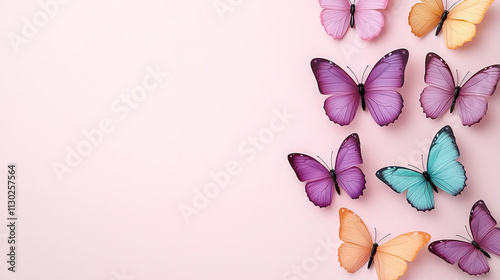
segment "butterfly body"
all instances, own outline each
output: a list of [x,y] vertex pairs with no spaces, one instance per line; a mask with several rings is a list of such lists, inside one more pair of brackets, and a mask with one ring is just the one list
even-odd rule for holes
[[369,270],[373,262],[374,257],[377,251],[378,246],[379,247],[378,243],[373,243],[372,249],[371,250],[369,259],[367,267]]
[[406,197],[411,206],[415,208],[419,211],[425,211],[434,209],[434,201],[433,192],[437,193],[439,188],[454,196],[460,194],[465,187],[466,176],[464,166],[457,160],[460,155],[453,132],[450,126],[445,126],[437,133],[432,142],[429,150],[427,164],[427,170],[422,172],[409,169],[404,167],[394,166],[390,166],[380,169],[376,172],[376,176],[398,194],[407,191]]
[[357,134],[353,133],[344,139],[338,151],[334,167],[330,168],[323,165],[313,158],[307,155],[298,153],[293,153],[288,155],[288,160],[296,175],[299,181],[306,182],[306,192],[310,201],[317,206],[322,207],[326,207],[331,204],[334,190],[340,195],[340,187],[352,198],[357,199],[362,195],[366,182],[364,174],[358,166],[362,162],[359,138]]
[[404,49],[399,49],[391,52],[382,57],[375,65],[364,82],[355,82],[341,67],[329,60],[321,58],[316,58],[311,61],[311,67],[317,82],[320,93],[329,96],[324,103],[324,108],[326,113],[330,120],[342,126],[350,124],[355,116],[360,104],[363,111],[368,110],[376,123],[382,127],[394,122],[398,118],[402,111],[403,105],[403,99],[401,95],[397,90],[403,86],[404,82],[404,74],[409,55],[408,50]]
[[435,36],[437,36],[440,32],[442,28],[444,21],[447,19],[449,12],[448,10],[445,10],[441,16],[440,22],[438,24],[436,30]]
[[350,22],[350,27],[353,28],[355,23],[355,17],[354,19],[355,9],[355,4],[351,4],[350,9],[350,15],[351,13]]
[[486,206],[483,200],[479,200],[473,206],[470,212],[469,219],[469,223],[471,232],[470,236],[472,240],[465,241],[448,239],[435,241],[429,244],[428,248],[430,252],[441,258],[450,264],[458,263],[459,268],[471,275],[478,275],[487,273],[490,269],[487,260],[491,258],[490,252],[500,256],[500,228],[496,227],[497,223]]

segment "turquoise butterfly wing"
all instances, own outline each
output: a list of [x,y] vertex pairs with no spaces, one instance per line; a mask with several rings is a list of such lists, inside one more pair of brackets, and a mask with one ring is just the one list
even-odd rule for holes
[[376,172],[376,176],[382,181],[398,193],[407,191],[407,200],[415,208],[420,211],[432,210],[435,205],[434,203],[433,190],[438,192],[438,188],[454,196],[458,195],[465,187],[466,176],[464,166],[457,160],[460,154],[453,132],[450,126],[444,126],[436,135],[431,143],[427,165],[427,170],[422,173],[407,168],[395,166],[386,167],[381,169]]

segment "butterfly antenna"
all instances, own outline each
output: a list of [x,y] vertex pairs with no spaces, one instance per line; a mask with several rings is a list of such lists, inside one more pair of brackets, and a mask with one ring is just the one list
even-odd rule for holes
[[409,164],[407,165],[410,166],[416,169],[422,173],[424,172],[417,167],[413,165]]
[[448,11],[452,9],[455,5],[459,3],[461,0],[458,0],[458,1],[453,4],[453,5],[448,8]]
[[367,68],[368,70],[369,65],[367,65],[363,73],[361,81],[363,82],[365,73],[366,73]]
[[317,157],[323,162],[328,169],[330,169],[330,168],[326,163],[320,156],[319,158],[319,154]]
[[388,234],[379,240],[377,243],[379,243],[384,239],[390,235],[390,233]]
[[375,242],[377,239],[377,232],[375,227],[374,226],[375,236]]
[[351,72],[354,76],[356,80],[357,84],[359,84],[359,80],[358,80],[356,75],[355,74],[349,66],[346,66]]
[[461,235],[456,234],[458,235],[455,236],[460,237],[469,242],[470,242],[472,241],[468,239]]
[[469,232],[468,228],[467,227],[466,225],[465,227],[466,231],[470,238],[473,239],[473,238]]
[[423,158],[423,154],[421,154],[421,155],[422,169],[425,170],[424,162]]
[[[462,80],[460,84],[460,86],[462,86],[464,81],[469,73],[471,72],[469,71],[468,71]],[[458,78],[457,76],[457,80],[458,82]]]
[[334,168],[333,161],[333,151],[331,151],[331,164],[332,170]]

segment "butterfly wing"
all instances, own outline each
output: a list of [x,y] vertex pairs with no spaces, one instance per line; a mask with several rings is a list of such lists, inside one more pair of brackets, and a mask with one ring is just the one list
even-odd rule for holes
[[321,13],[321,22],[326,32],[330,35],[335,39],[339,39],[343,37],[348,29],[351,15],[350,14],[350,7],[351,5],[348,0],[320,0],[320,5],[323,9]]
[[470,243],[456,240],[439,240],[431,243],[428,248],[430,252],[436,255],[452,265],[458,262],[459,267],[465,272],[471,275],[475,275],[487,273],[490,270],[485,256]]
[[381,169],[376,172],[376,176],[383,182],[396,192],[400,193],[408,190],[406,197],[408,202],[419,211],[423,211],[432,210],[434,207],[434,200],[432,187],[422,174],[413,170],[407,168],[394,166],[390,166]]
[[379,279],[397,279],[405,273],[407,269],[407,261],[413,261],[420,249],[428,243],[430,239],[430,235],[425,232],[421,232],[420,231],[403,234],[379,246],[374,257],[374,264],[376,268]]
[[355,132],[346,138],[341,145],[337,154],[335,166],[335,171],[337,182],[346,192],[352,199],[359,198],[362,194],[366,184],[365,176],[360,169],[356,165],[363,163],[361,155],[359,137]]
[[460,194],[465,187],[466,176],[464,166],[456,160],[460,154],[453,131],[450,126],[447,125],[440,130],[436,135],[433,140],[430,147],[427,165],[427,170],[432,181],[439,188],[454,196]]
[[500,256],[500,228],[496,227],[497,223],[490,213],[483,200],[478,200],[473,206],[470,213],[469,221],[471,230],[474,240],[478,243],[480,247],[489,252],[492,252]]
[[361,98],[358,90],[358,86],[348,74],[336,64],[328,60],[320,58],[316,58],[311,61],[311,67],[317,81],[320,93],[331,96],[326,99],[324,106],[326,113],[331,121],[341,125],[346,125],[352,122],[359,106]]
[[320,207],[325,207],[330,205],[332,201],[334,183],[328,170],[316,160],[307,155],[296,153],[288,155],[289,162],[296,174],[298,178],[301,182],[306,182],[306,192],[311,202]]
[[476,26],[474,25],[481,22],[487,10],[494,0],[465,0],[452,9],[450,11],[447,18],[443,24],[443,33],[446,45],[449,49],[455,49],[463,45],[464,43],[472,40],[476,33]]
[[377,11],[377,9],[386,9],[388,0],[358,0],[358,2],[356,3],[354,16],[356,29],[361,39],[366,40],[370,40],[379,35],[384,25],[384,18],[381,12]]
[[442,15],[444,11],[442,0],[422,0],[422,3],[418,3],[413,6],[409,14],[409,25],[411,26],[411,30],[416,36],[421,37],[430,32],[433,28],[437,26],[440,21]]
[[434,119],[440,116],[451,106],[453,99],[455,88],[455,83],[450,69],[446,62],[438,55],[432,52],[427,54],[425,63],[426,65],[424,81],[429,85],[422,91],[420,101],[423,109],[427,117]]
[[371,237],[364,223],[358,215],[346,208],[340,208],[339,213],[340,224],[339,235],[340,239],[345,242],[338,248],[338,254],[340,265],[346,269],[350,274],[356,271],[367,262],[370,256],[373,242]]
[[366,104],[370,113],[377,124],[384,126],[394,122],[398,118],[402,111],[403,105],[403,97],[395,90],[402,87],[404,83],[404,75],[409,55],[408,49],[398,49],[387,54],[378,61],[368,76],[364,86]]
[[500,64],[494,64],[486,67],[474,74],[462,87],[456,101],[456,105],[462,124],[470,126],[479,122],[486,113],[487,109],[487,103],[486,98],[493,94],[500,78]]

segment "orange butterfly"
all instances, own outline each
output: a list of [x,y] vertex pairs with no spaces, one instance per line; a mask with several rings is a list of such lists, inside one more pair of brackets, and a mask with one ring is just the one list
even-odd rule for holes
[[433,28],[437,26],[435,35],[437,36],[443,28],[445,44],[448,48],[455,49],[463,45],[464,43],[472,40],[476,33],[476,28],[475,24],[479,24],[482,20],[487,10],[494,0],[465,0],[453,8],[458,2],[452,5],[448,10],[444,10],[442,0],[421,0],[422,2],[414,5],[409,15],[409,23],[415,36],[421,37],[430,32]]
[[349,273],[355,272],[368,261],[368,269],[374,263],[379,280],[393,280],[397,279],[405,273],[407,269],[407,265],[406,261],[413,261],[420,249],[428,243],[431,237],[428,233],[417,231],[403,234],[381,245],[376,242],[374,243],[367,228],[359,216],[347,208],[342,208],[339,210],[340,222],[340,229],[339,231],[340,239],[345,242],[338,248],[338,253],[340,265],[346,269]]

